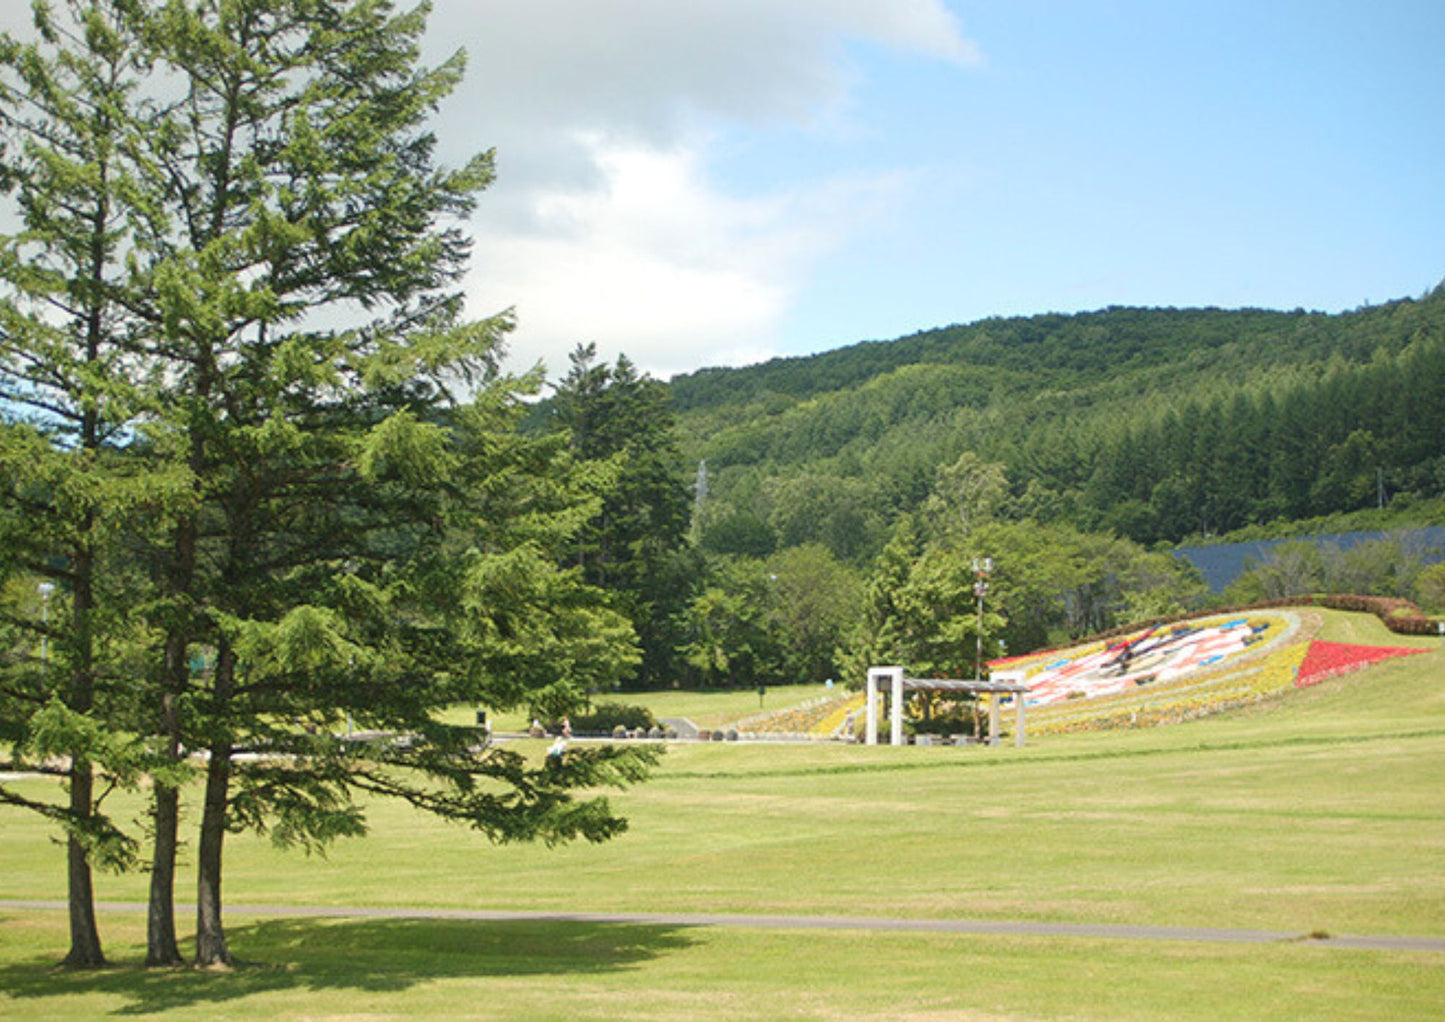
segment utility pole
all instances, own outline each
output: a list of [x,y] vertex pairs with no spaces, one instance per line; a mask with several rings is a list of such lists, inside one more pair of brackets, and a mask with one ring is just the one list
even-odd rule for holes
[[989,579],[994,569],[994,561],[990,556],[981,559],[975,558],[972,565],[975,579],[973,589],[977,599],[978,617],[976,639],[975,680],[981,680],[982,649],[983,643],[983,621],[984,601],[989,589]]

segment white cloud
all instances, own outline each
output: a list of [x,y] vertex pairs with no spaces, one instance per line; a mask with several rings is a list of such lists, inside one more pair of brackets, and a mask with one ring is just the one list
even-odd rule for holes
[[[853,40],[969,67],[982,63],[979,52],[941,0],[435,0],[424,58],[433,64],[463,46],[470,57],[466,77],[435,123],[443,160],[456,164],[484,147],[498,149],[499,182],[480,201],[471,226],[477,244],[466,286],[474,315],[515,306],[520,324],[511,341],[514,365],[521,369],[540,359],[556,374],[577,342],[595,341],[608,358],[624,351],[645,369],[663,376],[705,365],[758,361],[775,353],[780,325],[813,264],[883,215],[912,181],[907,173],[859,173],[843,167],[786,183],[765,194],[729,194],[709,174],[720,133],[759,128],[821,134],[835,126],[857,81],[845,43]],[[29,5],[0,4],[0,26],[28,36]]]
[[976,45],[962,36],[957,21],[940,0],[501,0],[437,0],[430,37],[437,53],[465,46],[471,59],[465,89],[470,113],[493,124],[511,120],[541,130],[607,127],[630,134],[646,133],[656,141],[671,135],[679,121],[695,113],[744,119],[779,118],[808,122],[820,106],[838,98],[848,81],[840,61],[839,40],[851,37],[966,65],[981,62]]
[[595,186],[530,191],[534,214],[525,226],[496,223],[483,230],[467,288],[477,311],[515,305],[521,322],[513,343],[513,362],[526,366],[541,358],[554,373],[566,366],[565,354],[579,342],[594,342],[609,356],[624,351],[642,367],[661,376],[706,365],[750,363],[774,355],[775,330],[811,260],[840,243],[860,224],[887,208],[908,179],[899,175],[809,183],[796,191],[746,199],[725,196],[709,186],[697,150],[620,149],[593,138],[586,146],[602,180]]
[[480,202],[473,224],[477,243],[468,294],[478,315],[515,305],[520,324],[512,342],[514,363],[522,367],[542,358],[554,374],[565,368],[567,352],[579,342],[594,341],[608,358],[624,351],[644,368],[661,376],[703,365],[757,360],[773,353],[778,327],[814,260],[851,237],[907,180],[906,175],[853,175],[843,168],[760,195],[729,195],[709,178],[709,159],[719,126],[814,131],[828,123],[854,84],[843,41],[858,40],[970,66],[982,59],[941,0],[501,0],[483,5],[463,0],[437,0],[429,37],[433,59],[463,45],[469,54],[468,76],[437,124],[447,157],[456,160],[481,147],[497,146],[500,181]]
[[769,330],[785,303],[784,276],[798,238],[783,225],[778,202],[730,200],[717,195],[702,183],[693,153],[611,148],[594,139],[587,146],[602,178],[598,186],[568,190],[534,189],[535,217],[527,230],[513,230],[479,245],[471,280],[473,297],[507,298],[518,307],[521,322],[516,345],[518,362],[542,358],[554,372],[565,366],[565,354],[578,342],[594,341],[607,353],[622,351],[653,372],[668,373],[697,364],[682,346],[706,348],[715,361],[729,361],[728,349]]

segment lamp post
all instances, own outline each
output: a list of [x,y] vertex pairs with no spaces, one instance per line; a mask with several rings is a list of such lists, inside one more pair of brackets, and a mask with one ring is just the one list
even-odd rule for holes
[[41,651],[42,671],[44,672],[48,663],[48,608],[50,599],[55,590],[55,583],[48,581],[42,581],[37,586],[37,591],[42,601],[42,621],[43,627],[41,639]]
[[989,579],[994,569],[994,560],[990,557],[974,558],[972,565],[975,580],[973,590],[977,599],[978,615],[976,645],[975,680],[981,680],[982,647],[983,639],[983,621],[984,601],[989,589]]

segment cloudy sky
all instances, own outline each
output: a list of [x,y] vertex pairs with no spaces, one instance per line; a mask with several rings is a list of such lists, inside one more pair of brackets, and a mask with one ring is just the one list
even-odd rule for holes
[[610,356],[623,351],[656,375],[816,351],[989,316],[1092,309],[1112,304],[1342,309],[1423,292],[1445,276],[1445,3],[1435,0],[595,0],[436,0],[430,38],[435,58],[463,45],[470,56],[468,79],[437,122],[448,154],[496,146],[501,177],[475,215],[476,255],[468,289],[477,313],[515,305],[521,322],[511,344],[517,362],[544,360],[555,372],[576,342],[593,341]]
[[[517,369],[541,360],[557,375],[576,343],[593,341],[609,359],[622,351],[655,375],[813,352],[991,316],[1096,309],[1110,304],[1341,309],[1421,293],[1445,279],[1445,9],[1443,0],[434,0],[427,59],[468,51],[469,76],[436,119],[443,158],[452,163],[495,146],[500,176],[474,215],[475,256],[467,287],[473,313],[515,307],[520,324],[510,344]],[[0,0],[0,25],[27,21],[21,0]]]

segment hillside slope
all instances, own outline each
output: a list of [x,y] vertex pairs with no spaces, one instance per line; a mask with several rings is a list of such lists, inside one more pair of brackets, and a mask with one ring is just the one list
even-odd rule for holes
[[1010,514],[1107,529],[1147,542],[1370,507],[1379,500],[1437,496],[1445,476],[1445,286],[1418,300],[1406,299],[1336,315],[1298,311],[1112,308],[1093,313],[990,320],[740,369],[709,369],[675,378],[670,385],[691,461],[707,460],[714,527],[741,514],[769,527],[777,544],[828,538],[786,535],[779,521],[797,518],[798,480],[814,480],[812,498],[832,509],[851,506],[859,519],[881,524],[917,506],[933,486],[936,470],[969,450],[1005,466],[1013,499]]

